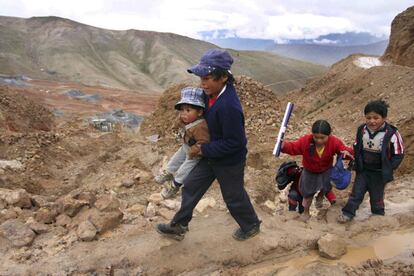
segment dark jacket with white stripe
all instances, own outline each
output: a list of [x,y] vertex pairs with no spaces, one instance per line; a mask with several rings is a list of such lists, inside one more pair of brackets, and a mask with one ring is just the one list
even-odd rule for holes
[[[387,123],[386,122],[385,129],[386,133],[385,133],[382,145],[381,156],[381,170],[383,178],[384,183],[387,183],[393,180],[393,172],[401,163],[404,157],[402,140],[397,128]],[[362,139],[364,131],[368,131],[366,128],[366,124],[362,124],[358,129],[356,137],[356,142],[354,145],[354,151],[356,170],[358,174],[364,170],[363,153],[364,152]],[[395,134],[396,136],[395,142],[390,141]]]

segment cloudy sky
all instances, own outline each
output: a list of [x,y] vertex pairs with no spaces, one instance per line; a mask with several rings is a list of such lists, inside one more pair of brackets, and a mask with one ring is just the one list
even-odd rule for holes
[[67,18],[87,24],[103,28],[120,30],[129,29],[151,30],[176,33],[192,37],[199,38],[198,32],[222,29],[232,30],[238,37],[261,38],[279,40],[290,39],[313,38],[330,33],[352,31],[367,31],[378,36],[389,35],[391,21],[400,12],[410,6],[414,6],[414,0],[361,0],[357,1],[347,0],[278,0],[271,1],[265,0],[210,0],[206,1],[188,0],[77,0],[65,1],[61,0],[0,0],[0,15],[24,17],[53,15]]

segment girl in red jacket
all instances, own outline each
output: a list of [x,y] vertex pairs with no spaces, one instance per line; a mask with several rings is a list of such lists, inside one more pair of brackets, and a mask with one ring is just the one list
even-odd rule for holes
[[312,134],[305,135],[296,141],[290,142],[287,141],[283,143],[282,152],[291,155],[302,155],[302,160],[303,170],[299,184],[299,188],[303,197],[303,208],[304,206],[303,220],[306,221],[310,218],[309,210],[314,196],[319,190],[321,198],[332,189],[330,181],[330,170],[332,167],[335,154],[343,154],[343,158],[349,158],[353,159],[351,148],[345,146],[341,140],[335,136],[331,134],[332,130],[330,124],[324,120],[317,120],[312,127]]

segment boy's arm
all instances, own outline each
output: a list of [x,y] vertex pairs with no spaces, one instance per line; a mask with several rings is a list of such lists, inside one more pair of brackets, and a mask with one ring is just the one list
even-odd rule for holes
[[398,167],[401,163],[403,159],[404,155],[404,149],[402,137],[398,131],[396,131],[396,133],[391,137],[390,144],[390,152],[391,158],[390,160],[393,170],[397,169]]
[[285,141],[283,142],[281,151],[284,153],[291,155],[303,155],[303,146],[306,142],[306,136],[304,136],[295,141]]
[[222,139],[217,140],[201,145],[201,150],[204,157],[211,158],[221,158],[232,155],[246,145],[244,125],[244,120],[242,112],[234,106],[229,106],[224,109],[220,110],[222,123],[221,122],[222,134],[223,135]]
[[209,143],[210,139],[210,136],[208,128],[206,123],[204,122],[196,126],[193,133],[193,137],[196,142],[196,144],[192,145],[188,151],[188,155],[192,158],[196,156],[201,154],[200,145]]

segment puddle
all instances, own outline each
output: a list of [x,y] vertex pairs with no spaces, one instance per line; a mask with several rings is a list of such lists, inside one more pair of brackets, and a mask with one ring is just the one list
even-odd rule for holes
[[306,256],[294,258],[285,262],[279,263],[270,263],[273,261],[258,264],[246,273],[250,275],[277,274],[278,275],[293,275],[302,272],[308,266],[312,264],[319,263],[330,265],[336,265],[340,263],[343,263],[350,266],[356,266],[370,259],[376,259],[385,260],[393,258],[402,254],[409,250],[414,250],[414,229],[410,229],[410,230],[395,232],[389,235],[380,237],[368,243],[367,246],[357,248],[353,247],[349,247],[347,253],[340,260],[330,260],[320,257],[315,249]]

